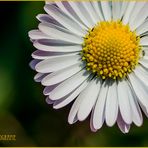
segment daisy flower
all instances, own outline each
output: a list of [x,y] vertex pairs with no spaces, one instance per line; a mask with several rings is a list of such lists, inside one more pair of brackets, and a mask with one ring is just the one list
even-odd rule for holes
[[40,22],[37,30],[33,30],[29,32],[29,36],[34,46],[37,50],[32,54],[33,59],[30,64],[32,68],[38,72],[34,77],[35,81],[40,82],[45,88],[43,92],[46,97],[46,102],[53,105],[53,108],[58,109],[63,107],[72,102],[73,102],[68,118],[68,122],[72,124],[79,120],[80,121],[85,120],[90,114],[90,127],[92,131],[96,131],[103,126],[104,122],[110,127],[117,123],[120,130],[124,133],[128,132],[132,123],[139,127],[143,124],[142,110],[148,118],[148,34],[148,2],[140,2],[133,1],[129,2],[97,1],[83,1],[79,2],[69,1],[54,2],[46,2],[44,9],[47,14],[39,14],[37,17]]

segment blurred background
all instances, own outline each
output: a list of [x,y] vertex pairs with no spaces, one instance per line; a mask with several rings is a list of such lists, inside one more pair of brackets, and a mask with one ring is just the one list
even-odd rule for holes
[[16,141],[0,141],[0,146],[148,146],[148,119],[145,118],[143,126],[139,128],[133,125],[129,133],[125,135],[120,132],[116,125],[110,129],[104,125],[102,129],[95,133],[91,133],[89,126],[89,119],[83,122],[79,122],[73,125],[69,125],[67,122],[68,115],[71,104],[64,108],[59,110],[52,109],[52,106],[46,104],[45,99],[42,93],[43,87],[39,83],[35,83],[33,79],[35,72],[29,68],[29,63],[31,60],[31,54],[35,49],[30,41],[28,37],[28,31],[32,30],[37,28],[38,22],[35,16],[40,13],[44,13],[43,8],[45,2],[0,2],[0,73],[0,135],[11,134],[16,136]]

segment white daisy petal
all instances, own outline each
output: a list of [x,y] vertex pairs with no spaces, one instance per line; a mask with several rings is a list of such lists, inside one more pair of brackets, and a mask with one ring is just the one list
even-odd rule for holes
[[[81,12],[83,15],[84,20],[85,18],[85,23],[87,20],[87,24],[91,27],[93,27],[97,22],[97,21],[94,16],[95,16],[95,14],[91,6],[90,2],[75,2],[76,6],[75,4],[77,10]],[[70,2],[69,3],[73,5],[75,5]],[[77,16],[80,16],[80,12],[79,15]]]
[[42,80],[47,74],[38,73],[34,76],[34,80],[37,82],[41,82]]
[[[147,82],[148,80],[148,74],[147,76],[148,72],[145,68],[144,68],[140,66],[138,67],[134,70],[135,75],[140,79],[145,86],[145,91],[147,91],[147,89],[146,89],[148,86]],[[148,116],[148,110],[147,106],[145,107],[146,106],[142,104],[142,102],[139,104],[143,107],[142,108],[147,116]]]
[[[144,46],[146,47],[142,47],[142,48],[144,51],[146,55],[148,55],[147,51],[148,53],[148,46]],[[144,55],[143,58],[145,57]]]
[[105,116],[105,105],[108,89],[108,81],[106,80],[102,85],[99,96],[98,97],[96,104],[94,108],[93,115],[93,126],[95,129],[99,129],[101,128],[103,124],[105,119],[104,114]]
[[62,2],[59,1],[57,2],[55,2],[58,7],[67,15],[75,22],[84,30],[82,31],[86,31],[87,29],[87,27],[82,23],[77,15],[71,6],[68,1],[60,1]]
[[[145,47],[142,47],[144,57],[143,55],[143,59],[139,60],[141,61],[144,60],[148,61],[148,46],[143,46]],[[139,61],[139,63],[140,63],[140,62]]]
[[95,24],[99,22],[98,18],[94,9],[90,2],[81,1],[83,2],[81,2],[82,4],[89,14],[91,19],[92,19],[93,23]]
[[145,36],[140,39],[140,44],[143,46],[148,46],[148,36]]
[[148,86],[147,82],[148,80],[148,71],[144,68],[141,66],[137,66],[135,70],[134,71],[135,75],[142,81],[144,82],[142,83],[146,83],[144,84]]
[[117,118],[118,112],[118,105],[117,90],[117,85],[116,81],[114,82],[113,83],[113,84],[109,86],[109,88],[107,96],[105,108],[105,112],[106,124],[109,126],[113,126],[115,123]]
[[[73,45],[77,46],[77,45],[77,44],[64,41],[56,39],[39,39],[34,42],[39,42],[41,44],[49,46],[57,46],[55,47],[60,46],[75,46]],[[80,45],[78,45],[78,46],[82,46]],[[45,49],[45,51],[46,51],[46,50]]]
[[69,124],[73,124],[74,123],[78,120],[77,113],[79,109],[81,103],[83,99],[82,97],[78,97],[75,101],[74,104],[73,104],[71,109],[69,113],[68,120]]
[[139,104],[142,109],[142,110],[148,119],[148,110],[146,106],[139,101]]
[[38,30],[32,30],[31,32],[30,30],[28,34],[30,38],[34,40],[41,39],[46,39],[50,37]]
[[98,20],[103,21],[104,20],[103,15],[101,11],[101,6],[99,1],[93,1],[92,3],[91,1],[92,7],[93,5],[95,12],[96,10],[96,13]]
[[77,116],[80,121],[81,121],[85,120],[90,113],[96,101],[97,100],[101,85],[102,82],[95,79],[93,79],[91,83],[84,89],[85,90],[81,92],[77,99],[81,98],[80,99],[82,100],[80,106],[79,111],[78,109],[78,114]]
[[83,65],[78,63],[78,64],[73,65],[70,67],[68,67],[59,71],[54,72],[46,76],[42,81],[42,85],[47,86],[56,84],[63,81],[64,80],[65,80],[81,70],[83,70],[81,69],[85,66]]
[[35,51],[31,54],[32,58],[41,60],[48,59],[49,56],[50,58],[50,52],[46,52],[38,50]]
[[132,91],[134,90],[131,90],[130,86],[128,84],[128,94],[129,98],[128,96],[130,103],[132,114],[132,119],[134,123],[138,126],[141,126],[143,122],[143,119],[141,111],[137,101],[139,100],[137,98]]
[[[88,85],[80,94],[77,98],[72,107],[69,114],[68,121],[71,125],[72,124],[74,120],[74,117],[77,116],[77,119],[80,120],[81,120],[81,115],[80,117],[81,114],[79,113],[82,113],[78,111],[81,109],[83,101],[85,98],[83,96],[85,95],[84,91],[85,92],[89,89],[87,88],[92,86],[89,86],[93,83],[94,80],[92,80],[91,84],[90,85]],[[88,112],[92,111],[91,110],[91,107],[90,110],[88,108]],[[82,107],[82,110],[81,111],[84,109]],[[83,112],[84,114],[86,113],[84,112]]]
[[[144,57],[143,60],[147,60],[148,61],[148,55],[147,56],[145,51],[145,56]],[[141,63],[140,61],[139,63]],[[146,68],[146,66],[144,66]],[[143,64],[140,64],[143,65]],[[148,54],[148,53],[147,54]],[[146,62],[147,63],[147,62]]]
[[44,8],[46,12],[50,15],[57,21],[68,29],[72,32],[78,35],[83,36],[85,33],[85,31],[76,23],[69,18],[71,17],[69,17],[65,14],[61,12],[61,10],[57,7],[49,5],[46,5]]
[[112,12],[113,20],[117,20],[120,19],[121,4],[121,2],[115,1],[116,2],[112,1]]
[[86,70],[83,70],[79,72],[73,76],[63,82],[59,85],[50,93],[49,97],[53,100],[57,100],[67,95],[77,88],[77,87],[89,77],[90,73],[85,71]]
[[134,1],[130,2],[129,3],[126,10],[124,15],[123,18],[122,22],[125,24],[127,24],[129,21],[130,16],[132,11],[134,7],[136,2]]
[[49,104],[49,105],[54,103],[56,101],[50,100],[47,96],[46,101],[46,103]]
[[43,51],[58,52],[65,52],[63,53],[70,52],[75,52],[80,51],[82,50],[82,46],[80,45],[64,45],[64,43],[61,43],[61,45],[56,44],[56,41],[55,44],[53,39],[53,41],[51,40],[48,41],[44,40],[37,40],[39,41],[35,41],[33,45],[38,49]]
[[146,3],[145,1],[137,1],[135,4],[135,5],[131,13],[129,21],[129,24],[131,24],[134,20],[138,14],[144,6]]
[[80,93],[81,92],[84,90],[89,83],[90,81],[89,82],[90,78],[89,76],[89,79],[86,80],[75,90],[67,97],[65,97],[67,98],[63,100],[57,104],[56,103],[53,107],[56,109],[57,109],[61,108],[65,106],[74,100]]
[[79,44],[83,43],[83,38],[81,37],[79,37],[73,34],[71,34],[67,31],[64,29],[60,27],[56,26],[53,25],[48,23],[49,24],[45,23],[40,23],[39,25],[39,29],[44,33],[56,39],[62,40],[67,42],[71,42],[74,43]]
[[148,14],[148,4],[147,2],[138,14],[134,20],[134,21],[131,22],[130,25],[133,30],[140,26],[145,20],[147,18]]
[[102,10],[104,15],[104,17],[106,21],[110,21],[111,19],[111,9],[110,5],[108,1],[101,1]]
[[71,53],[65,53],[65,54],[58,52],[50,52],[38,50],[36,50],[36,51],[32,53],[32,58],[42,60],[51,59],[60,57],[73,56],[78,55],[78,53],[77,52]]
[[52,21],[56,21],[57,24],[58,22],[57,21],[53,19],[50,15],[46,14],[39,14],[35,17],[41,22],[46,23],[51,23]]
[[148,101],[147,97],[148,95],[148,91],[145,85],[143,85],[145,84],[141,82],[134,73],[132,73],[128,76],[131,84],[137,97],[138,97],[138,102],[139,100],[140,105],[142,105],[142,108],[146,115],[148,115]]
[[93,109],[91,114],[90,123],[90,127],[91,131],[96,132],[98,130],[94,128],[93,123],[93,113],[94,109]]
[[129,2],[122,2],[120,14],[120,18],[122,18],[127,8]]
[[77,2],[69,1],[69,3],[75,12],[79,17],[82,22],[89,28],[93,27],[94,25],[94,24],[91,20],[91,19],[88,14],[87,10],[82,6],[81,2]]
[[76,100],[73,104],[69,113],[68,119],[68,123],[71,124],[75,123],[78,119],[77,117],[77,113],[79,108],[79,104],[80,104],[82,100],[78,99],[76,99]]
[[146,68],[148,68],[148,60],[144,58],[142,59],[141,60],[140,58],[139,63],[145,67]]
[[132,120],[132,118],[130,104],[128,97],[128,92],[127,88],[128,89],[126,80],[121,80],[123,81],[118,81],[118,88],[117,86],[118,90],[117,88],[118,92],[118,99],[120,112],[123,119],[127,124],[131,124]]
[[[71,19],[71,15],[66,8],[65,9],[64,2],[62,1],[55,1],[56,5],[67,15],[70,16]],[[66,1],[66,3],[67,3],[67,2]]]
[[49,15],[47,14],[40,14],[35,17],[41,22],[44,23],[51,23],[60,27],[63,27],[64,29],[64,26],[58,22],[53,18]]
[[41,73],[47,73],[60,70],[67,67],[71,66],[77,63],[79,63],[80,56],[78,55],[74,55],[76,56],[65,56],[51,59],[47,59],[42,61],[35,66],[36,71],[40,72]]
[[147,20],[139,26],[136,30],[136,33],[140,35],[148,31],[148,20]]
[[29,65],[33,70],[35,70],[35,66],[42,60],[35,59],[33,60],[29,63]]
[[124,133],[128,133],[130,129],[130,125],[124,122],[124,121],[121,116],[121,115],[119,111],[117,122],[118,126],[121,131],[122,132]]
[[47,96],[49,96],[50,92],[56,88],[59,84],[60,83],[50,86],[46,86],[43,91],[43,94]]

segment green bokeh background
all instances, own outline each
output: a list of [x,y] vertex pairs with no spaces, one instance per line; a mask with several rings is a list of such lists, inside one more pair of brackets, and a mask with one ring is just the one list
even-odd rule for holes
[[73,125],[69,125],[67,122],[67,118],[71,104],[64,108],[59,110],[54,110],[51,105],[46,105],[45,98],[42,93],[43,87],[39,83],[35,83],[33,79],[35,72],[30,69],[29,64],[31,60],[31,54],[35,49],[32,44],[29,40],[28,35],[29,30],[37,28],[38,22],[35,16],[40,13],[44,13],[43,8],[45,2],[0,2],[0,71],[0,135],[7,134],[16,134],[16,141],[0,141],[0,146],[148,146],[148,119],[145,118],[143,126],[139,128],[134,125],[132,127],[129,134],[122,134],[116,126],[109,128],[104,125],[102,129],[95,133],[91,133],[89,126],[89,119],[83,122],[79,122]]

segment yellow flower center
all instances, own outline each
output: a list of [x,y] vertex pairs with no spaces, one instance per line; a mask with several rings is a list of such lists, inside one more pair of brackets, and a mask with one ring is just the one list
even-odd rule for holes
[[139,57],[140,59],[140,54],[141,48],[139,44],[140,40],[140,37],[136,35],[136,33],[131,31],[129,25],[123,25],[121,21],[117,21],[105,22],[105,21],[97,24],[93,29],[89,30],[87,35],[85,36],[83,45],[82,54],[82,60],[86,62],[86,68],[104,79],[109,78],[116,79],[125,77],[128,73],[132,72],[135,67],[138,63]]

